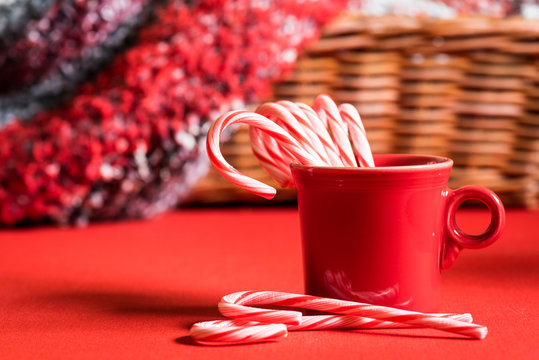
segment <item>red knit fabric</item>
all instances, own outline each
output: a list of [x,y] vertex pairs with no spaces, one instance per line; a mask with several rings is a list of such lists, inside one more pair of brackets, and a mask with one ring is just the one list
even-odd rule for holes
[[200,143],[204,136],[204,124],[218,114],[236,105],[262,98],[269,94],[270,84],[293,65],[299,47],[316,36],[319,26],[330,19],[343,5],[344,1],[321,1],[275,0],[255,2],[247,0],[205,0],[191,8],[176,0],[158,11],[155,23],[141,31],[137,45],[116,59],[108,70],[99,75],[96,81],[83,87],[77,97],[62,108],[39,114],[28,123],[15,122],[0,131],[0,224],[9,225],[32,222],[83,223],[93,219],[110,219],[128,216],[139,217],[151,216],[176,205],[180,196],[198,174],[187,168],[202,158]]

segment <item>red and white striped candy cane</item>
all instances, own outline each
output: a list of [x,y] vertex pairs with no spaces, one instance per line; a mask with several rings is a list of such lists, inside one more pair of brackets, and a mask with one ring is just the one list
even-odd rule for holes
[[339,151],[330,135],[327,125],[319,118],[312,108],[309,107],[305,104],[292,102],[283,100],[276,103],[286,108],[297,120],[299,125],[304,128],[310,142],[323,159],[326,165],[335,166],[345,166],[339,157]]
[[323,155],[324,150],[319,140],[315,142],[309,128],[305,124],[301,124],[295,116],[284,106],[278,103],[269,102],[261,105],[256,109],[256,113],[269,118],[275,121],[279,125],[287,130],[289,134],[293,136],[303,148],[313,156],[319,164],[324,164],[327,162],[323,159]]
[[[276,323],[263,323],[254,321],[242,320],[219,320],[200,322],[193,325],[190,330],[190,336],[198,343],[206,345],[223,345],[244,344],[256,342],[275,341],[280,340],[287,337],[288,331],[315,330],[323,330],[382,329],[414,327],[396,323],[355,316],[331,315],[317,315],[315,316],[303,316],[299,325],[288,325]],[[473,320],[469,314],[431,314],[470,323]]]
[[211,126],[208,134],[207,147],[209,158],[216,169],[221,175],[240,187],[270,200],[277,193],[274,188],[242,174],[226,162],[219,149],[219,142],[223,129],[231,124],[242,123],[250,125],[251,148],[262,167],[283,187],[293,186],[294,182],[290,169],[292,163],[317,166],[375,166],[361,119],[355,108],[348,104],[344,104],[339,107],[326,95],[319,95],[314,102],[316,111],[304,104],[287,101],[280,101],[276,103],[265,103],[258,108],[256,113],[241,111],[230,112],[219,117]]
[[353,106],[349,104],[341,104],[338,108],[342,118],[348,126],[350,132],[352,143],[354,147],[358,162],[360,166],[373,167],[375,166],[369,143],[367,139],[366,132],[357,109]]
[[282,187],[291,187],[294,185],[292,180],[293,178],[291,172],[290,165],[294,160],[292,156],[282,149],[276,141],[276,140],[270,137],[264,137],[260,130],[254,127],[249,127],[249,133],[251,140],[251,146],[253,153],[258,160],[260,164],[273,179]]
[[243,344],[266,341],[276,341],[287,337],[288,333],[286,325],[282,324],[263,324],[259,322],[236,320],[216,320],[197,323],[192,326],[190,330],[190,336],[198,343],[205,345],[224,345]]
[[321,119],[325,118],[331,131],[333,139],[339,150],[341,159],[346,166],[358,166],[354,154],[353,149],[350,143],[348,126],[343,120],[337,106],[329,96],[325,95],[318,95],[314,101],[313,108]]
[[[381,329],[400,328],[419,327],[398,323],[357,316],[335,315],[313,315],[311,316],[303,316],[299,325],[288,325],[287,328],[289,331],[304,330],[319,330],[342,329]],[[429,314],[435,316],[454,319],[468,323],[472,323],[472,318],[470,314]]]
[[339,150],[336,144],[332,138],[329,130],[326,117],[320,118],[316,112],[312,108],[305,104],[301,103],[295,103],[303,112],[313,126],[323,145],[327,152],[329,160],[328,166],[333,166],[338,167],[345,166],[339,154]]
[[245,291],[228,295],[222,298],[218,308],[225,317],[269,323],[283,323],[289,325],[301,325],[301,313],[287,310],[270,310],[251,307],[247,305],[270,305],[287,306],[333,313],[343,315],[366,317],[379,320],[440,330],[482,340],[487,334],[487,328],[481,325],[473,324],[445,317],[400,309],[349,301],[312,296],[268,291]]
[[[345,301],[301,295],[265,291],[261,292],[248,291],[231,294],[223,297],[219,305],[221,313],[236,320],[222,320],[202,322],[193,325],[190,332],[193,339],[198,343],[210,345],[235,344],[279,340],[287,336],[286,331],[344,329],[378,329],[416,327],[425,327],[421,324],[407,323],[409,324],[351,315],[326,315],[304,316],[298,311],[281,310],[254,308],[246,305],[287,305],[307,308],[305,301],[318,301],[323,300],[340,303]],[[471,323],[473,319],[470,314],[428,314],[414,313],[433,318],[437,318],[439,322],[449,321],[458,322],[461,327],[468,325],[480,327]],[[353,303],[355,306],[367,304]],[[397,309],[385,308],[393,311]],[[320,310],[320,306],[315,307]]]
[[322,165],[291,136],[291,135],[278,125],[265,117],[259,114],[243,111],[233,111],[225,114],[218,118],[211,126],[208,133],[207,144],[207,150],[210,160],[218,172],[224,177],[236,185],[263,197],[270,199],[275,195],[276,190],[272,187],[242,174],[227,162],[222,155],[219,147],[222,131],[228,126],[233,124],[242,123],[252,126],[266,133],[275,139],[281,147],[293,154],[298,163],[305,165]]

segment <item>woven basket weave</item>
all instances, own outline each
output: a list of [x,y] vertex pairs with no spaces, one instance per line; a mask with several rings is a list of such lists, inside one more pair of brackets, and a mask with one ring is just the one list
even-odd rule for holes
[[[275,99],[286,99],[311,104],[316,94],[327,93],[338,103],[347,102],[356,106],[360,112],[374,153],[416,153],[450,156],[455,162],[449,185],[454,188],[468,184],[485,185],[499,194],[506,205],[534,207],[538,199],[539,163],[539,23],[522,19],[460,18],[449,20],[423,20],[395,17],[369,18],[347,14],[327,27],[319,41],[307,49],[288,78],[275,85]],[[250,202],[266,201],[233,186],[212,170],[195,188],[191,201],[197,203]],[[258,165],[250,150],[247,129],[243,128],[223,145],[223,154],[233,165],[246,174],[275,185]],[[277,200],[289,201],[295,198],[295,190],[279,189]]]

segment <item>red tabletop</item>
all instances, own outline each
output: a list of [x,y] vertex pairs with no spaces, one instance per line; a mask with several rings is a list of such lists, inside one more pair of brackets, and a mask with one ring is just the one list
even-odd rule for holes
[[[537,336],[539,329],[539,212],[509,209],[507,215],[507,227],[502,239],[487,249],[464,251],[453,268],[443,274],[442,312],[471,312],[476,322],[488,326],[489,334],[484,341],[469,340],[434,330],[414,329],[291,332],[288,338],[280,342],[226,347],[205,347],[194,344],[188,336],[188,329],[194,322],[220,318],[216,305],[222,295],[241,290],[270,290],[302,292],[301,246],[297,211],[293,208],[185,209],[153,220],[95,224],[85,228],[39,228],[0,230],[0,358],[6,359],[265,359],[299,358],[418,359],[539,358]],[[459,222],[463,228],[473,228],[481,216],[479,209],[465,209],[460,212]]]

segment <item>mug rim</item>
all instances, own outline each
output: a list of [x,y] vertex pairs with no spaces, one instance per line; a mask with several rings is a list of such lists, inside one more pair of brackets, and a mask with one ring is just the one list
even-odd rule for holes
[[[312,170],[342,172],[365,172],[374,173],[391,171],[389,172],[430,171],[437,169],[444,169],[451,168],[453,164],[453,160],[447,157],[434,155],[412,154],[373,154],[375,162],[375,167],[346,167],[324,166],[314,165],[290,164],[291,169],[304,170]],[[425,163],[412,164],[408,165],[380,166],[376,166],[376,159],[382,159],[385,158],[390,158],[408,160],[414,160],[418,161],[424,159]]]

